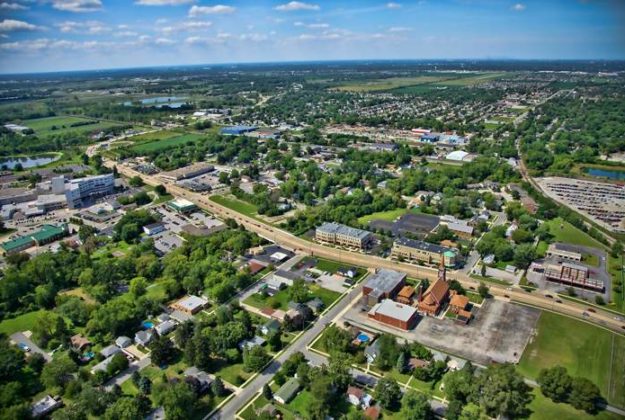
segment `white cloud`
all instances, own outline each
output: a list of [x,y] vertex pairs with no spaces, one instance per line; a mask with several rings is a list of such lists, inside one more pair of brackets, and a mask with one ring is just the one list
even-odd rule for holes
[[177,24],[165,26],[158,29],[160,31],[167,34],[170,34],[174,32],[189,31],[202,31],[207,29],[212,26],[212,22],[208,21],[199,21],[186,21],[177,23]]
[[44,50],[53,50],[57,49],[74,50],[94,50],[102,48],[108,48],[124,46],[128,46],[128,44],[118,44],[106,41],[76,41],[41,38],[39,39],[27,40],[5,43],[0,43],[0,49],[5,50],[12,50],[22,52],[34,52]]
[[413,30],[412,28],[406,27],[390,27],[388,30],[388,32],[392,32],[396,33],[403,32],[408,32]]
[[158,38],[153,42],[158,45],[172,45],[176,43],[175,41],[168,38]]
[[123,31],[119,32],[115,32],[114,36],[119,37],[135,37],[139,34],[137,32],[131,31]]
[[187,4],[195,2],[195,0],[138,0],[134,3],[138,5],[151,6],[173,6]]
[[228,14],[232,13],[236,11],[235,7],[223,5],[205,6],[201,6],[193,5],[189,10],[188,15],[191,17],[196,17],[201,15],[214,14]]
[[75,21],[66,21],[55,25],[61,32],[66,33],[94,34],[99,34],[112,31],[112,29],[101,22],[95,21],[83,21],[79,22]]
[[293,23],[294,26],[299,27],[305,27],[311,29],[326,29],[330,27],[330,25],[326,23],[315,23],[307,24],[300,21],[297,21]]
[[399,3],[393,2],[388,2],[386,5],[387,8],[390,9],[399,9],[403,6]]
[[54,9],[65,11],[74,12],[76,13],[97,11],[102,9],[102,4],[101,0],[52,0],[52,5]]
[[523,11],[526,9],[526,5],[521,3],[517,3],[512,6],[512,10],[519,12]]
[[283,11],[290,11],[311,10],[320,10],[320,6],[315,4],[306,3],[298,1],[292,1],[286,4],[278,5],[274,10]]
[[29,7],[22,5],[18,3],[5,2],[1,2],[3,3],[0,3],[0,9],[3,10],[24,10],[29,8]]
[[42,29],[42,28],[24,21],[17,20],[11,19],[5,19],[0,22],[0,32],[26,31],[33,31]]

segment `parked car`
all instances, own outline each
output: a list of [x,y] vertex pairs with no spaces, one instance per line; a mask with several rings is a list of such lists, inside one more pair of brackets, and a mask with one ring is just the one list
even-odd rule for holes
[[24,343],[20,343],[19,342],[18,347],[25,352],[29,352],[31,351],[30,347],[29,347]]

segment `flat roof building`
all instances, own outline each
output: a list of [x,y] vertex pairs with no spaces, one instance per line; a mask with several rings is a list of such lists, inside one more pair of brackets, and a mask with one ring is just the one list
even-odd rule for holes
[[332,222],[330,223],[327,222],[316,228],[315,234],[315,238],[319,241],[341,245],[351,247],[361,248],[366,248],[373,239],[372,233],[367,231]]
[[398,271],[382,268],[384,269],[378,269],[376,273],[370,276],[363,287],[362,292],[363,290],[364,303],[369,306],[373,306],[383,299],[393,299],[405,284],[406,274]]
[[374,305],[368,313],[368,317],[377,321],[400,329],[407,330],[414,328],[418,316],[417,309],[409,305],[403,304],[389,299],[385,299],[375,305]]
[[73,208],[82,207],[88,200],[107,195],[113,193],[115,185],[114,175],[112,174],[107,174],[73,179],[65,184],[65,194],[68,207]]
[[159,174],[161,178],[172,181],[178,181],[195,177],[214,171],[214,166],[204,162],[200,162],[187,166],[170,171]]
[[224,127],[220,129],[220,134],[223,135],[238,136],[243,135],[247,133],[252,132],[259,128],[256,126],[239,125],[237,126]]
[[594,278],[591,274],[589,267],[581,264],[557,260],[546,261],[544,265],[544,276],[546,280],[571,286],[575,286],[603,292],[605,288],[604,282],[600,279]]
[[446,265],[452,268],[456,263],[456,254],[449,248],[419,240],[415,240],[407,238],[397,238],[394,242],[391,253],[392,257],[422,262],[428,264],[439,264],[443,258]]
[[574,250],[574,247],[568,246],[566,244],[558,243],[551,243],[546,252],[546,256],[551,257],[556,257],[561,259],[570,261],[581,262],[582,258],[582,254]]
[[37,231],[29,235],[22,236],[9,241],[4,242],[0,246],[3,254],[6,255],[17,253],[34,246],[41,246],[62,238],[68,234],[68,226],[64,224],[57,226],[49,224],[45,224]]
[[178,198],[173,200],[172,200],[167,203],[167,207],[179,213],[184,213],[182,214],[190,213],[196,210],[197,206],[192,202],[186,199],[182,198]]
[[205,299],[194,295],[190,295],[183,298],[172,304],[172,308],[179,310],[188,314],[194,315],[205,307],[208,301]]

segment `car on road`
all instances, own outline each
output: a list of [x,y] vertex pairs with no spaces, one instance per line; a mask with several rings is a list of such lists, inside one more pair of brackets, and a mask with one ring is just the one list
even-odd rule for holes
[[543,295],[547,298],[553,299],[553,296],[549,294],[548,294]]
[[31,350],[29,346],[24,343],[19,343],[18,346],[22,351],[26,352],[30,352]]
[[584,312],[583,311],[582,316],[587,318],[588,317],[590,316],[588,312]]
[[562,303],[562,300],[560,299],[556,299],[555,302],[558,303]]
[[593,308],[587,308],[587,311],[592,313],[596,313],[596,310]]

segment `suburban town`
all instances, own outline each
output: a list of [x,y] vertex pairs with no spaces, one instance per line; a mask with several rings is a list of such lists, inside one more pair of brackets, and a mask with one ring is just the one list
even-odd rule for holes
[[[182,56],[196,57],[197,48],[254,52],[275,35],[223,33],[226,18],[247,32],[271,23],[286,34],[282,46],[289,52],[291,42],[351,44],[363,52],[384,38],[392,47],[417,37],[412,27],[398,25],[423,9],[441,16],[477,15],[465,3],[365,3],[360,10],[351,2],[227,4],[141,0],[124,6],[98,1],[0,2],[0,419],[286,419],[424,419],[625,419],[625,49],[594,39],[595,50],[615,48],[613,56],[572,59],[549,52],[513,59],[460,59],[478,52],[420,57],[336,60],[334,55],[287,55],[241,64],[200,64],[234,62],[203,52],[197,65],[187,65]],[[479,2],[484,22],[496,22],[502,12],[541,22],[554,11],[572,26],[588,13],[587,31],[601,28],[618,38],[611,6],[598,2],[573,5],[503,4]],[[333,27],[342,15],[373,28],[394,24],[378,35]],[[135,61],[180,43],[180,56],[171,61]],[[137,43],[122,40],[135,36],[147,19],[157,21],[160,28]],[[113,50],[106,66],[95,58],[112,46],[134,49],[121,60]],[[63,55],[68,67],[56,67],[45,48]],[[569,33],[558,24],[553,33]],[[79,41],[104,36],[111,40]]]

